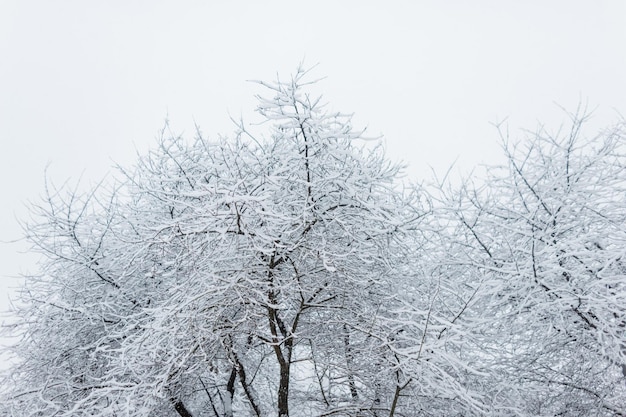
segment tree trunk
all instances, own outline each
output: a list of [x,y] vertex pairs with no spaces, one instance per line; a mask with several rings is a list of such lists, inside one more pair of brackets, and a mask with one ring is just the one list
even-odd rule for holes
[[255,395],[254,395],[252,387],[248,383],[243,365],[238,361],[238,371],[240,382],[245,393],[250,403],[250,405],[254,411],[257,417],[261,417],[261,410],[259,406],[258,401]]
[[345,350],[346,362],[348,373],[347,375],[350,392],[354,401],[358,400],[358,393],[353,372],[352,354],[352,350],[350,346],[349,334],[347,326],[344,324],[343,328],[344,330],[344,344]]
[[226,388],[227,392],[226,397],[224,400],[224,417],[233,417],[232,405],[233,397],[234,399],[235,386],[237,371],[235,366],[233,366]]
[[181,417],[194,417],[192,413],[187,409],[186,408],[183,403],[180,399],[172,399],[172,403],[173,403],[175,409]]
[[395,412],[400,394],[402,390],[402,388],[398,385],[397,384],[395,391],[390,410],[389,417],[393,417],[395,414]]
[[290,363],[288,362],[285,364],[280,366],[280,381],[278,393],[278,417],[289,417],[288,402],[289,385],[290,375]]

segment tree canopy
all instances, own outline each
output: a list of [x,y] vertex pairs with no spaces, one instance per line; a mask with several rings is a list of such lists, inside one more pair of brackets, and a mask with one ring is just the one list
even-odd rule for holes
[[100,184],[87,193],[49,186],[45,198],[32,206],[33,220],[25,224],[27,238],[44,257],[38,275],[28,277],[16,310],[21,320],[4,330],[22,337],[13,348],[20,359],[2,383],[5,413],[16,416],[342,416],[623,416],[626,405],[626,270],[622,259],[626,250],[626,159],[623,123],[588,140],[582,133],[585,115],[574,114],[569,133],[552,135],[542,130],[517,143],[502,135],[508,165],[491,168],[483,178],[467,178],[459,187],[446,181],[431,185],[403,186],[398,179],[403,167],[388,160],[380,144],[364,141],[364,132],[353,129],[349,116],[334,112],[308,91],[315,86],[301,68],[287,81],[259,82],[269,96],[259,96],[258,112],[266,122],[251,128],[240,122],[234,137],[211,141],[199,132],[191,143],[164,130],[156,148],[131,167],[120,167],[118,180]]

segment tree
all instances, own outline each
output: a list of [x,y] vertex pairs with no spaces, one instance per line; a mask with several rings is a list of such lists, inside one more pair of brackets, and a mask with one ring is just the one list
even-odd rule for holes
[[581,131],[587,115],[571,114],[572,128],[568,133],[552,135],[542,128],[525,141],[514,143],[502,133],[504,151],[508,162],[506,166],[490,168],[484,182],[467,181],[459,190],[445,193],[448,216],[458,227],[454,233],[457,246],[467,249],[451,251],[452,258],[472,275],[485,277],[492,290],[481,306],[495,318],[483,329],[477,349],[490,361],[491,376],[500,375],[500,389],[509,403],[523,415],[590,415],[623,416],[626,409],[626,348],[624,244],[626,236],[626,158],[623,123],[590,139],[585,139]]
[[134,170],[121,169],[124,178],[117,185],[97,187],[85,196],[51,188],[43,204],[34,206],[36,220],[25,227],[30,240],[45,256],[40,276],[28,279],[19,327],[24,337],[16,349],[23,361],[11,374],[16,387],[8,393],[7,405],[13,415],[168,415],[175,411],[182,417],[206,415],[233,416],[238,410],[259,416],[274,412],[281,416],[317,413],[360,413],[390,410],[397,383],[389,363],[388,320],[397,302],[394,290],[423,214],[413,193],[398,192],[395,179],[400,167],[387,161],[380,147],[356,146],[363,134],[352,130],[348,116],[326,112],[320,102],[303,92],[305,72],[301,70],[288,82],[260,83],[274,94],[270,99],[260,98],[258,111],[271,125],[269,137],[260,137],[240,124],[236,138],[209,143],[199,132],[193,145],[163,133],[158,149],[141,159]]

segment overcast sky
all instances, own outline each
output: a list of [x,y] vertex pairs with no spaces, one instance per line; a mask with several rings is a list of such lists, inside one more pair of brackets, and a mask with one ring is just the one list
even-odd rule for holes
[[[357,126],[367,125],[371,135],[383,134],[390,156],[410,163],[409,175],[419,180],[427,175],[431,166],[440,172],[456,160],[460,170],[468,170],[476,164],[499,161],[498,135],[491,123],[507,120],[511,136],[521,136],[520,128],[535,129],[539,121],[556,130],[566,117],[554,102],[573,111],[581,100],[596,110],[589,133],[616,121],[626,110],[626,0],[449,1],[178,1],[0,0],[0,215],[0,241],[11,241],[22,236],[16,220],[28,216],[23,203],[42,195],[46,165],[50,179],[59,184],[68,179],[96,182],[110,170],[113,163],[132,164],[136,154],[150,147],[167,116],[174,131],[192,138],[194,120],[209,138],[233,131],[228,115],[251,117],[259,87],[245,80],[287,78],[302,60],[308,67],[319,63],[313,75],[328,77],[312,90],[323,94],[334,110],[354,113]],[[10,286],[18,282],[11,278],[21,272],[35,271],[34,257],[17,253],[27,247],[22,243],[0,243],[0,309],[6,308]]]

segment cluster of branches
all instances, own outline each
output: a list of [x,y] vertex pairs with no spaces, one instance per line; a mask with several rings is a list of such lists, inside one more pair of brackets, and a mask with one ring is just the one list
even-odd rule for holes
[[164,130],[156,149],[140,159],[133,169],[120,168],[121,181],[99,186],[86,194],[51,187],[25,229],[34,248],[45,255],[39,275],[29,277],[16,311],[21,320],[6,330],[22,338],[13,348],[20,359],[2,384],[3,411],[13,416],[289,416],[442,416],[621,415],[626,406],[625,271],[622,258],[626,249],[626,175],[625,134],[619,127],[585,143],[579,131],[585,119],[576,117],[569,135],[539,133],[519,145],[503,140],[509,165],[492,169],[484,179],[454,187],[445,182],[433,187],[400,188],[397,177],[402,167],[389,162],[380,147],[362,143],[363,133],[352,129],[349,116],[330,112],[307,92],[306,72],[300,69],[288,82],[261,83],[272,95],[259,98],[258,111],[268,123],[264,136],[240,124],[234,139],[210,142],[199,133],[191,145]]

